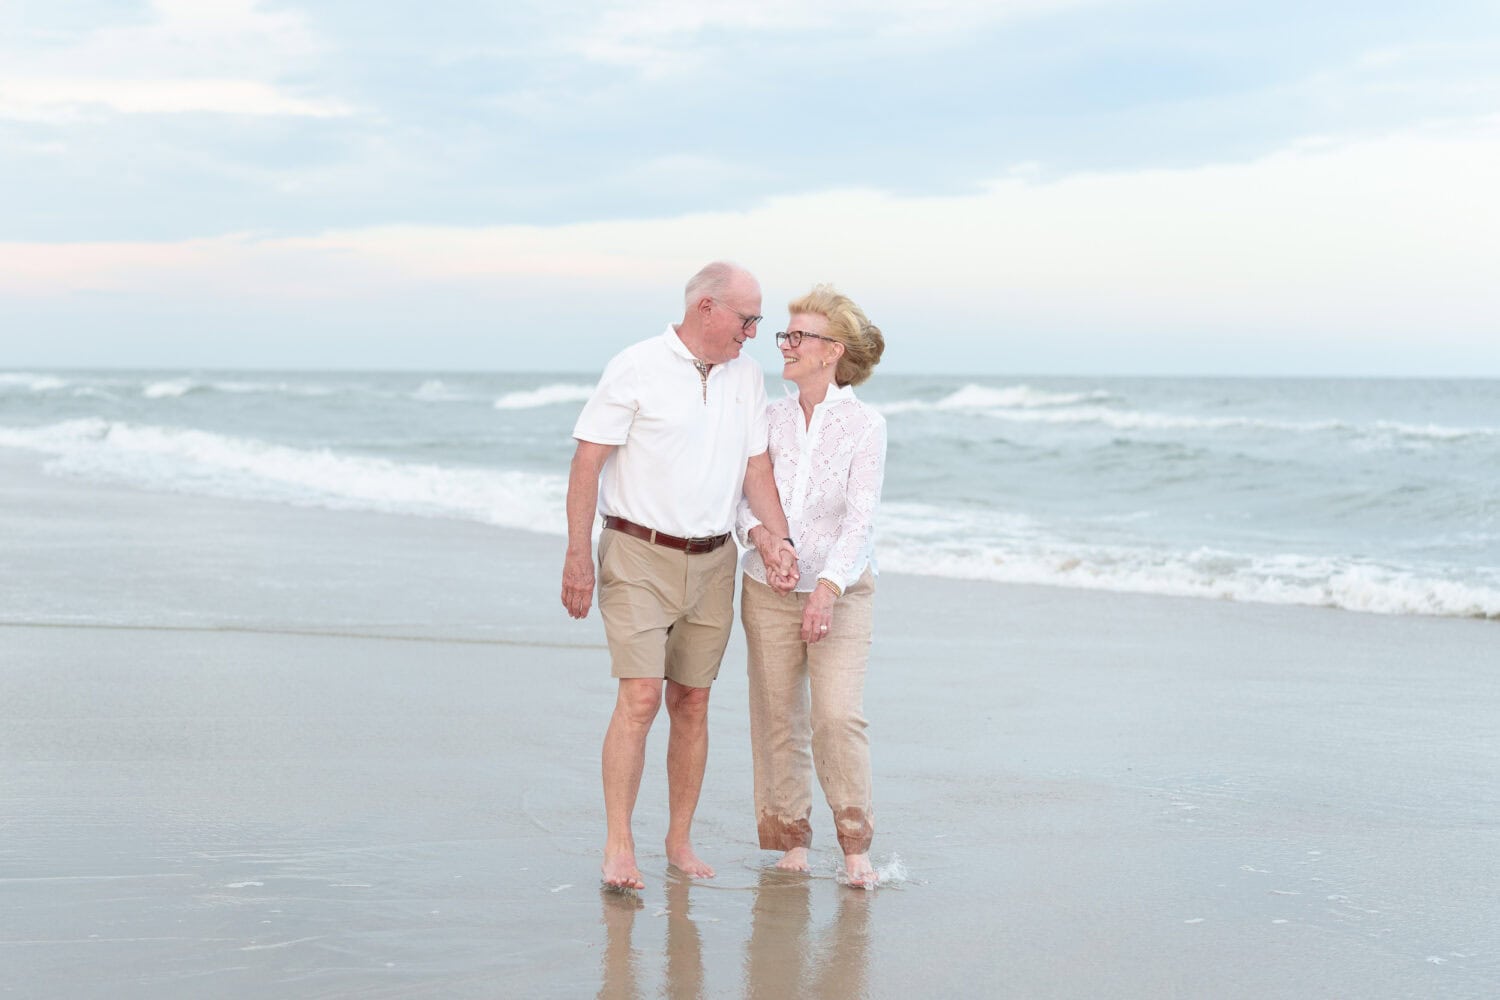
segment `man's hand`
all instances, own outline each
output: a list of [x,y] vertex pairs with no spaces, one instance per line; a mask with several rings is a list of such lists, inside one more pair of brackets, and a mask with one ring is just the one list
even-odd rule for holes
[[832,609],[836,597],[827,587],[819,585],[814,587],[805,604],[801,632],[802,640],[810,644],[815,643],[827,637],[831,625]]
[[596,512],[599,474],[606,460],[614,451],[614,446],[579,440],[570,468],[567,503],[568,542],[563,573],[561,600],[571,617],[578,619],[586,617],[592,603],[595,580],[592,552],[591,524]]
[[561,600],[571,617],[581,619],[586,617],[591,607],[595,583],[595,577],[591,551],[585,550],[576,550],[570,547],[565,558],[562,583]]

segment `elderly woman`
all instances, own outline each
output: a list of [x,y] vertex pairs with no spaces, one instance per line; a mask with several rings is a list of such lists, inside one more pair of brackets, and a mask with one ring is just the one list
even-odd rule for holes
[[782,596],[767,583],[766,561],[779,541],[754,519],[746,502],[741,503],[736,527],[745,546],[742,615],[748,649],[750,716],[758,832],[761,849],[784,851],[777,867],[807,873],[811,827],[810,765],[814,765],[833,818],[849,885],[872,887],[877,877],[867,857],[873,834],[871,775],[862,696],[871,635],[874,585],[873,522],[882,487],[886,441],[884,417],[856,398],[852,387],[865,381],[884,352],[883,336],[854,302],[824,284],[790,304],[789,326],[775,337],[784,359],[783,377],[795,383],[798,393],[772,403],[768,410],[770,458],[797,552],[800,578],[794,591]]

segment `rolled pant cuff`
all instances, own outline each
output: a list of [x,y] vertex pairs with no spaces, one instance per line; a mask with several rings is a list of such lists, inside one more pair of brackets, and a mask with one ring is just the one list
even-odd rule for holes
[[758,819],[758,834],[761,849],[786,851],[800,847],[805,848],[810,845],[812,831],[808,819],[786,820],[768,813],[763,813]]
[[872,817],[864,810],[857,807],[847,807],[837,811],[835,815],[836,836],[844,855],[867,854],[873,839],[873,828]]

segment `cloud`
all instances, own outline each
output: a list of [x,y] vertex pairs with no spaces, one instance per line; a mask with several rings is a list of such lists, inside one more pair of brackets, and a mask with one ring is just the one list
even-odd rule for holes
[[1344,64],[1323,68],[1287,89],[1321,105],[1348,113],[1367,105],[1388,115],[1395,107],[1412,106],[1454,115],[1479,113],[1500,103],[1500,42],[1490,37],[1394,45],[1360,51]]
[[580,56],[592,62],[634,70],[646,79],[656,79],[698,69],[752,38],[774,36],[800,38],[808,49],[826,57],[832,51],[850,51],[896,43],[908,48],[923,39],[962,38],[972,32],[1019,17],[1111,2],[1118,0],[895,0],[835,0],[813,5],[796,0],[767,0],[749,5],[738,0],[651,0],[607,5],[569,45]]
[[145,22],[97,27],[77,36],[30,35],[0,46],[0,117],[30,121],[68,121],[100,108],[123,114],[206,112],[225,114],[329,117],[353,113],[342,101],[296,94],[278,83],[283,76],[314,63],[323,50],[297,12],[265,9],[257,0],[152,0]]
[[891,307],[924,311],[952,330],[1135,331],[1170,338],[1298,332],[1345,339],[1444,336],[1475,344],[1493,336],[1500,299],[1493,268],[1500,255],[1500,211],[1491,193],[1500,169],[1500,117],[1456,127],[1420,130],[1355,142],[1309,141],[1259,159],[1202,168],[1078,174],[1046,181],[1025,170],[1006,173],[981,192],[951,197],[903,197],[875,190],[838,190],[769,200],[747,211],[550,226],[376,226],[337,230],[302,239],[235,236],[166,244],[0,244],[0,293],[21,298],[62,297],[101,289],[138,296],[168,296],[187,288],[243,300],[359,299],[373,292],[503,303],[510,296],[569,296],[557,311],[592,315],[593,303],[643,288],[674,288],[704,260],[727,255],[756,269],[772,304],[817,280],[833,280],[860,297],[876,297]]
[[238,115],[336,117],[351,114],[353,109],[338,101],[297,98],[259,81],[230,79],[199,79],[11,78],[0,83],[0,118],[27,121],[57,121],[79,116],[94,106],[125,114],[161,114],[203,112]]

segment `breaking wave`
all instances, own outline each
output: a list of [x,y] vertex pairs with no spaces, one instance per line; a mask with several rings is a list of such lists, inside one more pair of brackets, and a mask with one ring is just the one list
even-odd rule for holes
[[564,403],[582,402],[588,400],[594,391],[594,385],[568,383],[557,383],[530,390],[516,391],[508,393],[495,400],[494,407],[501,410],[511,410],[528,409]]
[[1327,607],[1366,612],[1500,619],[1500,580],[1457,580],[1426,574],[1419,567],[1377,563],[1348,556],[1312,556],[1295,553],[1257,554],[1202,547],[1191,550],[1068,542],[1055,537],[1042,522],[1022,516],[972,518],[915,504],[891,504],[882,509],[879,557],[881,568],[910,574],[1146,594]]
[[1124,431],[1212,431],[1231,430],[1280,432],[1298,434],[1339,433],[1358,438],[1397,438],[1433,441],[1455,441],[1468,438],[1500,436],[1500,427],[1458,427],[1379,420],[1364,424],[1335,419],[1294,421],[1242,416],[1204,416],[1118,408],[1104,404],[1115,397],[1102,390],[1074,393],[1043,392],[1023,385],[1000,389],[970,384],[936,400],[907,399],[877,406],[885,414],[932,412],[966,412],[1012,423],[1031,424],[1097,426]]
[[433,465],[289,446],[201,431],[85,418],[34,428],[0,428],[0,445],[49,454],[48,471],[90,479],[119,482],[150,489],[340,509],[357,509],[470,520],[507,527],[565,533],[566,478],[561,475]]

